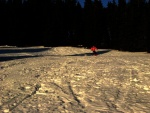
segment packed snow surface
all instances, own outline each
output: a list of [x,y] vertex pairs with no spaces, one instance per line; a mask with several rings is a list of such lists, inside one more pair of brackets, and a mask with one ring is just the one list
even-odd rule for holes
[[5,46],[1,46],[0,49],[0,113],[149,113],[150,111],[150,54],[143,52],[123,52],[115,50],[99,49],[97,57],[93,55],[90,49],[71,47],[27,47],[21,48]]

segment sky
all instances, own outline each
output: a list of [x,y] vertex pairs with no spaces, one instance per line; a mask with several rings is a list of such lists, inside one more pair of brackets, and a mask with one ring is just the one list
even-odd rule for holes
[[[102,0],[103,6],[106,7],[108,2],[109,1],[113,1],[111,0]],[[80,3],[83,8],[84,5],[84,1],[86,0],[79,0]],[[118,1],[119,0],[117,0],[117,1]]]
[[[102,3],[104,7],[107,7],[107,3],[110,1],[113,1],[111,0],[102,0]],[[84,5],[84,1],[86,0],[79,0],[80,3],[83,8]],[[116,0],[116,4],[118,1],[119,0]],[[129,0],[127,0],[127,1],[128,1]]]

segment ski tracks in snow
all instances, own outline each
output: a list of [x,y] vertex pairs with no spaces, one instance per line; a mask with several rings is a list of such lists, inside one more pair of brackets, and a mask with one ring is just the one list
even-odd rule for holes
[[0,71],[1,78],[5,74],[0,83],[0,89],[1,93],[0,102],[0,111],[4,112],[21,113],[19,112],[40,113],[52,113],[56,112],[69,113],[132,113],[136,112],[147,113],[150,111],[150,86],[149,82],[150,78],[150,64],[147,62],[150,61],[148,54],[138,53],[131,53],[125,52],[111,51],[105,54],[101,54],[97,56],[70,56],[70,55],[90,52],[89,50],[81,48],[65,47],[59,47],[43,52],[41,57],[32,58],[28,59],[22,59],[5,62],[1,63],[1,67],[4,67]]

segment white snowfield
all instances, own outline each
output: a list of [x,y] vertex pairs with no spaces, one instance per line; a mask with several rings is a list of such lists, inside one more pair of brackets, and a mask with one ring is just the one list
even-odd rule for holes
[[115,50],[98,49],[98,56],[93,56],[92,51],[91,53],[90,49],[71,47],[28,47],[24,48],[10,47],[1,46],[0,49],[0,113],[150,113],[150,54],[143,52],[123,52]]

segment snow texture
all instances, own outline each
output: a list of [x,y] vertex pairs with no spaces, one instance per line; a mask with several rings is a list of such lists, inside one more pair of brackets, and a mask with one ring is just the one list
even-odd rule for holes
[[149,113],[150,111],[150,54],[143,52],[123,52],[114,50],[100,49],[98,51],[98,55],[94,57],[90,49],[71,47],[30,47],[22,48],[1,46],[0,49],[0,113]]

